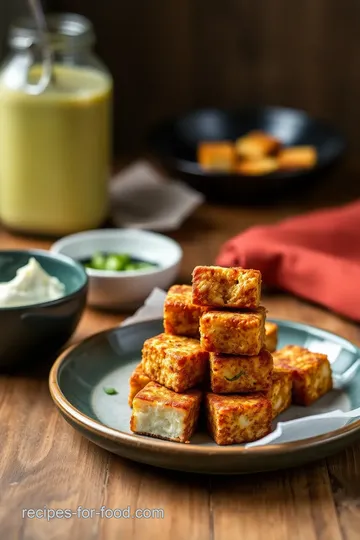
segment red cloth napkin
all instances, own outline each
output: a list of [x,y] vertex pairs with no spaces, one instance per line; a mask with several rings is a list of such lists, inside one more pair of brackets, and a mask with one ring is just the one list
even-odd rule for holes
[[309,214],[287,219],[273,226],[259,226],[251,228],[226,242],[222,247],[215,263],[222,266],[241,266],[261,270],[264,283],[277,287],[322,305],[338,313],[360,322],[360,200],[342,207],[318,211]]

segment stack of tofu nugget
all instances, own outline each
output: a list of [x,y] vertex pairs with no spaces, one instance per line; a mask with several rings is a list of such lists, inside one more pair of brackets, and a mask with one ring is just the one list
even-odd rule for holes
[[257,270],[235,267],[199,266],[194,269],[192,286],[174,285],[168,292],[164,307],[164,332],[145,341],[142,352],[142,361],[130,378],[129,404],[133,407],[130,427],[133,432],[179,442],[188,442],[196,429],[202,400],[204,396],[206,420],[209,432],[217,444],[224,445],[254,441],[267,435],[272,429],[272,420],[293,402],[302,405],[308,405],[332,388],[331,368],[326,355],[311,352],[297,346],[288,346],[277,352],[277,325],[266,321],[266,310],[261,305],[261,273]]

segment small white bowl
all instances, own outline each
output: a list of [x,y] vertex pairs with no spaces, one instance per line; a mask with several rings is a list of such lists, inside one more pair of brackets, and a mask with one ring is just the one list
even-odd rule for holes
[[64,237],[52,245],[51,251],[68,256],[78,261],[90,260],[95,252],[114,253],[125,253],[137,259],[155,263],[158,267],[147,269],[121,272],[86,269],[89,279],[88,304],[96,307],[128,311],[135,309],[140,306],[155,287],[166,289],[173,283],[177,276],[183,253],[179,244],[170,238],[160,234],[141,230],[129,229],[102,229],[83,232]]

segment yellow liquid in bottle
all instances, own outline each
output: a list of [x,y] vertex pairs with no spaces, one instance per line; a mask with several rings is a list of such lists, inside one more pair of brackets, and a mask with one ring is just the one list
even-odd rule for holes
[[[0,218],[6,226],[22,231],[46,234],[65,234],[99,226],[106,217],[107,209],[107,185],[110,161],[110,125],[112,84],[110,78],[104,73],[87,68],[54,65],[54,82],[40,95],[34,96],[8,87],[0,80]],[[35,67],[30,76],[39,77],[40,67]]]

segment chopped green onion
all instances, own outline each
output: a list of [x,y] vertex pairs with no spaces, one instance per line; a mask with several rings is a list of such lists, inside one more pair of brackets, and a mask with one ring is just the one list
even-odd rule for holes
[[136,263],[131,263],[126,265],[124,269],[125,270],[137,270],[154,268],[155,266],[154,264],[145,262],[134,262]]
[[121,253],[117,254],[116,253],[106,254],[98,252],[93,255],[90,261],[85,261],[84,265],[86,268],[98,270],[105,270],[118,272],[119,271],[133,271],[138,270],[155,268],[157,265],[149,262],[132,260],[130,255]]
[[130,263],[125,266],[124,270],[127,271],[137,270],[138,268],[136,264],[137,263]]
[[105,267],[106,262],[106,258],[103,254],[99,253],[95,253],[92,258],[90,263],[92,268],[100,270],[103,270]]
[[107,256],[104,269],[114,271],[119,271],[124,270],[127,263],[130,262],[130,257],[127,255],[120,255],[112,254]]
[[104,388],[104,392],[108,395],[114,395],[118,394],[117,390],[115,388],[111,387],[106,387],[108,388]]
[[236,380],[240,378],[242,376],[246,375],[246,371],[244,370],[240,370],[240,372],[233,377],[229,378],[225,376],[225,378],[226,380],[231,382]]

